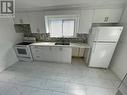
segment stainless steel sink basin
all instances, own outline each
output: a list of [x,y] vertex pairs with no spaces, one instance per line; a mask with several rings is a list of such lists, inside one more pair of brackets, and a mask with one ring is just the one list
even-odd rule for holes
[[55,45],[70,45],[70,43],[68,42],[56,42]]

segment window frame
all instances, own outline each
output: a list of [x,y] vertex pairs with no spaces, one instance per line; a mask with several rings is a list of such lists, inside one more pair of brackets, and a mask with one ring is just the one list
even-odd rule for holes
[[[78,33],[79,29],[79,16],[77,15],[48,15],[46,16],[45,17],[45,21],[46,33],[50,33],[50,29],[49,31],[50,27],[49,29],[50,24],[50,20],[55,20],[56,19],[64,21],[65,19],[65,21],[68,20],[66,21],[73,20],[74,20],[74,33],[73,37],[65,37],[67,38],[71,38],[76,37],[76,33]],[[63,36],[63,35],[62,34],[62,36]]]

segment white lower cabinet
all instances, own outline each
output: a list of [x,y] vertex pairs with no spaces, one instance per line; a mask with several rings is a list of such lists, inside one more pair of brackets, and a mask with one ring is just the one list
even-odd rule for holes
[[34,60],[42,61],[57,62],[67,63],[71,63],[71,59],[72,49],[71,48],[63,47],[57,47],[53,46],[55,47],[51,46],[31,46],[31,49]]
[[79,48],[72,48],[72,57],[78,57],[79,53]]
[[72,56],[75,57],[84,57],[84,55],[85,49],[83,48],[72,48]]
[[84,48],[80,48],[79,53],[79,57],[84,57],[85,49]]
[[45,59],[46,60],[48,58],[46,54],[46,50],[48,55],[49,49],[45,47],[35,46],[31,46],[31,49],[34,60],[44,60]]

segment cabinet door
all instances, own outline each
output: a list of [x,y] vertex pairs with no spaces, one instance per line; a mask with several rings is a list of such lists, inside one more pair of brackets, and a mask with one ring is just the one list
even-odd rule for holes
[[84,50],[84,48],[80,48],[79,51],[79,57],[84,57],[85,48]]
[[40,46],[39,49],[40,51],[39,52],[40,56],[40,60],[45,61],[51,61],[51,52],[50,47],[46,46]]
[[50,48],[45,46],[38,46],[34,47],[36,46],[31,46],[32,53],[34,60],[48,61],[51,61],[51,55]]
[[120,9],[96,9],[95,12],[93,22],[96,23],[118,23],[120,20],[123,10],[122,8]]
[[83,48],[72,48],[72,56],[75,57],[83,57],[84,55],[84,53],[85,49]]
[[79,29],[79,33],[82,33],[89,34],[89,31],[91,27],[94,13],[94,10],[81,10],[80,18]]
[[34,60],[40,60],[40,51],[38,47],[39,46],[31,46],[31,50],[32,54]]
[[30,23],[32,33],[45,33],[44,20],[44,18],[43,13],[39,12],[30,12],[29,14],[28,12]]
[[58,62],[67,63],[71,63],[71,59],[72,49],[71,48],[63,47],[52,47],[51,54],[52,52],[51,56],[52,54],[52,58],[51,61]]
[[58,47],[54,47],[50,46],[52,47],[48,46],[31,46],[32,53],[34,60],[46,61],[55,62],[70,63],[71,63],[71,59],[72,49],[70,48]]
[[72,48],[72,56],[74,57],[78,57],[79,55],[79,49],[77,48]]
[[28,14],[24,12],[20,12],[22,13],[17,13],[15,14],[14,23],[17,24],[29,24]]
[[31,46],[31,50],[32,54],[34,60],[40,60],[40,48],[39,50],[38,46]]

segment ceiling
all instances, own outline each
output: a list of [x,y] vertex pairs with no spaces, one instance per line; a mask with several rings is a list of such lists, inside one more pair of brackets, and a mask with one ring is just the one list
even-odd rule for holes
[[63,6],[74,7],[81,7],[79,6],[84,7],[90,7],[105,6],[109,5],[112,6],[116,6],[120,5],[122,6],[126,4],[127,4],[127,0],[15,0],[16,2],[16,10],[29,10],[38,9],[52,7],[58,7],[62,6],[65,7]]

